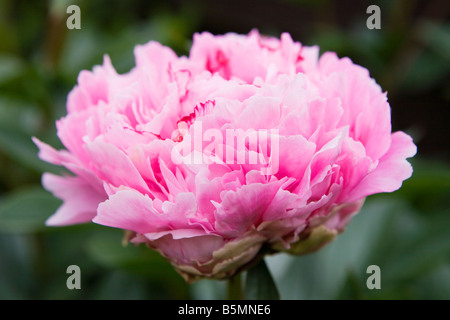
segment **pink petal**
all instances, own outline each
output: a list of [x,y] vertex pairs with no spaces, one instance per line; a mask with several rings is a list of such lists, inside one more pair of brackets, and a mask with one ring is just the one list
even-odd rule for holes
[[88,222],[92,220],[96,213],[99,203],[103,202],[107,197],[105,192],[101,193],[91,187],[91,185],[82,179],[77,177],[62,177],[48,173],[44,173],[42,180],[42,183],[45,188],[53,193],[53,195],[63,200],[63,203],[57,211],[46,222],[47,225],[52,226],[60,226]]
[[406,159],[415,155],[417,151],[417,149],[413,142],[411,137],[402,132],[396,132],[392,134],[392,140],[391,145],[388,151],[379,161],[379,163],[375,170],[367,175],[351,192],[345,202],[351,202],[372,194],[384,192],[392,192],[400,188],[403,181],[411,177],[413,170],[411,165]]
[[178,194],[175,204],[167,201],[162,204],[162,213],[155,209],[152,199],[132,189],[120,190],[99,206],[97,215],[92,222],[112,227],[134,231],[140,233],[153,240],[157,238],[165,235],[173,231],[177,238],[188,237],[200,234],[206,234],[199,221],[195,217],[197,210],[195,198],[191,193]]
[[134,188],[144,193],[148,193],[150,191],[147,185],[138,171],[126,154],[115,146],[111,144],[99,141],[95,141],[90,143],[86,144],[85,148],[91,159],[92,170],[97,174],[99,178],[117,187],[126,186]]
[[248,231],[252,226],[256,226],[262,221],[263,215],[269,206],[272,200],[275,196],[280,186],[279,182],[268,184],[257,184],[245,185],[237,191],[229,191],[224,193],[221,203],[216,205],[217,207],[215,227],[218,232],[223,235],[229,237],[236,237]]

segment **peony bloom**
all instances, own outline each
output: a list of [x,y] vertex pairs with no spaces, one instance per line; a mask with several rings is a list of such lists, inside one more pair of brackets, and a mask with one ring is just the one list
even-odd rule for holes
[[127,230],[128,239],[134,243],[144,243],[166,257],[186,280],[191,282],[204,277],[219,279],[228,278],[243,269],[265,253],[284,252],[303,254],[317,250],[341,232],[360,209],[366,197],[372,194],[397,190],[412,173],[412,166],[405,160],[417,152],[411,138],[404,133],[391,131],[390,108],[387,98],[365,68],[354,64],[347,58],[340,59],[333,53],[319,54],[319,48],[302,46],[285,33],[280,39],[263,37],[256,30],[247,35],[229,34],[217,36],[207,33],[195,34],[189,57],[179,57],[170,49],[154,42],[135,47],[136,66],[127,74],[118,74],[106,55],[102,66],[80,73],[77,84],[67,98],[67,115],[56,122],[58,136],[67,150],[58,151],[35,138],[41,159],[68,169],[74,175],[60,176],[43,174],[42,185],[63,201],[62,207],[46,221],[49,226],[61,226],[92,221],[99,224]]

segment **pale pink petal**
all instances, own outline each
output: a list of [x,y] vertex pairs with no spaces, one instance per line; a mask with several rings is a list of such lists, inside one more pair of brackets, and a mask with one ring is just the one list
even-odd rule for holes
[[221,234],[228,237],[235,237],[246,232],[253,226],[257,226],[262,220],[264,214],[280,187],[280,182],[268,184],[258,184],[246,185],[236,191],[227,191],[222,197],[222,202],[217,205],[215,228]]
[[124,152],[120,150],[115,146],[111,144],[98,141],[87,143],[85,147],[87,152],[92,160],[91,165],[93,171],[97,174],[99,178],[117,187],[122,186],[132,187],[144,193],[149,192],[149,188],[136,168]]
[[157,221],[160,214],[153,207],[152,201],[149,197],[131,189],[127,190],[121,190],[110,197],[98,207],[98,214],[93,218],[93,222],[107,226],[129,230],[141,233],[148,232],[152,230],[158,230],[158,226],[154,224],[155,220]]
[[84,70],[79,73],[78,80],[78,85],[74,87],[68,96],[67,108],[69,113],[82,111],[96,105],[100,101],[108,101],[109,89],[109,84],[112,78],[116,77],[117,74],[111,63],[111,61],[108,56],[105,56],[103,66],[96,66],[92,72]]
[[107,197],[105,192],[101,193],[91,187],[91,185],[82,179],[77,177],[62,177],[47,173],[43,175],[42,182],[43,186],[57,197],[63,200],[63,203],[60,207],[46,222],[47,225],[52,226],[61,226],[89,222],[95,217],[98,205],[106,199]]
[[132,189],[120,190],[99,206],[97,215],[93,220],[93,222],[107,226],[129,230],[140,233],[153,240],[173,231],[178,239],[184,236],[189,237],[200,234],[206,234],[202,225],[202,221],[196,218],[196,204],[195,197],[190,193],[179,194],[176,199],[176,203],[166,202],[162,203],[162,213],[155,209],[152,199]]
[[400,188],[403,181],[411,177],[413,170],[411,165],[406,159],[415,155],[417,150],[416,146],[412,143],[412,138],[403,132],[396,132],[392,134],[392,140],[391,145],[388,151],[384,156],[380,158],[379,163],[375,170],[366,176],[351,192],[346,200],[348,203],[372,194],[386,192],[392,192]]

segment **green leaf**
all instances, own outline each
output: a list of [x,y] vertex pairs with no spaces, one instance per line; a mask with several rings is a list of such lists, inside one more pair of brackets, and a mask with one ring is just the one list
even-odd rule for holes
[[1,85],[13,79],[17,78],[24,72],[25,68],[23,62],[18,58],[14,56],[0,54],[0,85]]
[[136,275],[144,277],[155,285],[163,285],[165,289],[171,296],[184,299],[188,297],[188,286],[182,277],[176,273],[175,269],[170,264],[167,260],[154,250],[149,248],[142,244],[138,245],[129,244],[126,246],[122,246],[122,241],[123,231],[106,227],[97,231],[95,235],[88,241],[87,250],[90,257],[99,264],[106,268],[115,271],[124,271]]
[[[119,268],[123,268],[137,273],[146,274],[153,274],[161,271],[168,267],[168,263],[156,252],[144,246],[136,246],[132,244],[125,246],[122,245],[122,240],[123,232],[115,229],[107,229],[103,230],[100,230],[89,240],[87,249],[92,258],[100,264],[106,267]],[[147,267],[152,264],[152,268]]]
[[[418,29],[418,37],[422,43],[429,46],[431,50],[432,50],[444,60],[450,61],[450,23],[438,23],[430,21],[422,21],[422,28]],[[449,66],[448,64],[445,66],[447,70]]]
[[46,228],[45,223],[46,219],[52,214],[53,214],[61,203],[61,201],[55,198],[49,193],[44,190],[40,187],[33,187],[8,194],[0,199],[0,232],[11,233],[26,233],[40,231]]
[[245,298],[251,300],[280,300],[280,295],[277,288],[275,283],[265,262],[262,258],[259,263],[248,270],[247,274],[246,285],[246,293]]
[[227,291],[228,300],[243,300],[242,281],[241,273],[238,273],[232,277],[228,280],[228,284]]
[[40,173],[48,171],[51,172],[61,172],[57,167],[43,161],[38,158],[38,148],[35,146],[30,137],[5,127],[0,127],[0,154],[3,154],[16,161],[16,163],[36,172]]
[[446,163],[438,161],[434,161],[417,159],[412,159],[411,163],[414,169],[413,176],[404,182],[402,188],[394,193],[398,196],[404,197],[408,202],[424,212],[449,207],[450,179],[450,166]]

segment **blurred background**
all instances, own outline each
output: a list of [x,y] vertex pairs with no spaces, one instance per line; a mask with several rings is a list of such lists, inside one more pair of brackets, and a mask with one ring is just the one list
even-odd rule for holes
[[[393,129],[407,131],[418,146],[418,153],[412,161],[414,174],[397,193],[369,197],[363,209],[339,238],[318,253],[302,257],[278,255],[266,259],[284,299],[450,299],[450,104],[450,3],[444,0],[352,1],[310,0],[147,1],[130,0],[60,1],[0,0],[0,299],[216,299],[225,297],[225,283],[205,280],[189,286],[159,254],[141,247],[121,247],[122,231],[93,224],[56,228],[45,227],[44,222],[61,203],[41,188],[41,174],[46,171],[58,173],[62,170],[39,160],[30,136],[35,136],[57,148],[63,148],[55,134],[54,121],[65,115],[65,101],[68,93],[76,83],[78,72],[102,63],[103,54],[109,54],[118,72],[126,72],[134,66],[133,46],[155,40],[171,47],[180,55],[188,54],[193,32],[208,31],[217,34],[229,32],[247,33],[254,28],[265,34],[279,37],[281,32],[289,32],[295,40],[307,45],[320,45],[321,51],[334,51],[369,69],[372,76],[387,93],[392,110]],[[66,287],[67,267],[74,264],[81,268],[81,290],[70,290]],[[381,270],[381,290],[369,290],[366,285],[368,265],[378,265]],[[81,29],[68,30],[66,7],[75,3],[81,10]],[[373,3],[381,8],[381,29],[368,30],[366,9]]]

